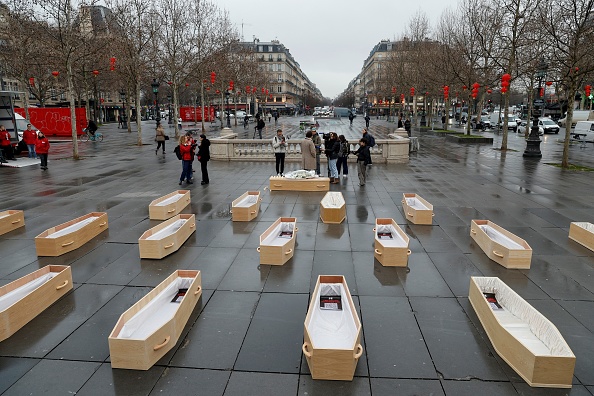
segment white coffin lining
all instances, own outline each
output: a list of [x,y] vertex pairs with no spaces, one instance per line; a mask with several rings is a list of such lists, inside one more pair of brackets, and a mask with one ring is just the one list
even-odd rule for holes
[[284,177],[288,179],[310,179],[318,177],[315,172],[315,170],[310,171],[304,170],[297,170],[290,172],[286,173]]
[[54,272],[49,272],[19,287],[4,295],[0,296],[0,312],[3,311],[32,292],[39,287],[59,274]]
[[295,224],[292,222],[282,222],[277,225],[271,233],[262,241],[261,245],[272,246],[283,246],[293,238],[285,238],[279,237],[279,233],[287,231],[292,231],[294,236],[295,229]]
[[80,221],[48,235],[46,238],[57,238],[61,236],[69,234],[79,230],[85,226],[89,224],[99,218],[98,216],[91,216]]
[[499,304],[504,308],[500,311],[492,311],[502,327],[511,334],[535,355],[542,356],[574,356],[571,350],[557,329],[545,317],[498,278],[494,277],[473,277],[480,290],[487,293],[494,293]]
[[351,310],[350,302],[342,284],[326,284],[341,288],[340,289],[342,306],[342,310],[338,311],[328,310],[322,310],[319,305],[320,293],[323,283],[322,283],[314,297],[314,309],[307,326],[311,341],[315,349],[345,349],[349,350],[353,348],[358,335],[357,328]]
[[414,198],[406,198],[406,202],[408,206],[416,210],[429,210],[429,208],[419,200]]
[[168,198],[167,198],[160,202],[155,204],[154,206],[165,206],[172,203],[176,202],[182,198],[185,194],[178,193]]
[[186,278],[178,277],[146,305],[124,324],[117,337],[117,338],[142,340],[147,338],[166,323],[174,317],[181,303],[177,303],[171,302],[178,292],[179,289],[185,288],[189,289],[195,278]]
[[12,214],[3,214],[5,215],[0,215],[0,219],[2,219],[11,215]]
[[235,203],[234,207],[249,207],[256,203],[257,203],[258,196],[256,195],[248,195],[245,197],[236,204]]
[[[384,247],[406,247],[409,245],[406,241],[395,228],[393,225],[376,225],[376,237],[381,243]],[[380,239],[378,235],[380,233],[391,233],[394,239]]]
[[345,203],[344,199],[341,193],[337,192],[327,194],[322,200],[321,203],[325,208],[338,208],[342,207]]
[[521,245],[502,233],[496,229],[488,225],[479,225],[479,226],[491,240],[500,244],[509,249],[526,250],[526,248]]
[[181,228],[187,221],[187,219],[179,219],[158,231],[145,239],[148,240],[160,240],[166,238],[166,237],[174,234],[181,229]]
[[576,226],[581,228],[591,233],[594,233],[594,224],[592,224],[588,222],[574,222],[573,224],[577,225]]

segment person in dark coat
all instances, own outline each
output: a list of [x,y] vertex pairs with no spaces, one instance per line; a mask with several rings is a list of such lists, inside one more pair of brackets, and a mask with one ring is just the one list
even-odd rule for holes
[[197,158],[201,165],[202,178],[201,185],[209,184],[209,178],[207,166],[208,162],[210,159],[210,152],[209,148],[210,146],[210,142],[203,133],[199,137],[200,143],[198,149]]
[[370,119],[369,115],[367,113],[366,116],[364,118],[366,125],[367,129],[369,127]]
[[261,117],[257,122],[256,128],[259,134],[259,138],[262,139],[262,130],[264,129],[265,125],[265,123],[263,119]]
[[349,116],[348,117],[350,122],[350,126],[352,126],[354,117],[352,113],[353,112],[349,112]]
[[339,183],[338,173],[337,168],[337,163],[338,155],[340,148],[340,144],[336,133],[330,131],[329,138],[325,144],[325,153],[328,159],[328,164],[330,176],[330,183],[335,184]]
[[407,117],[404,123],[404,127],[406,131],[408,136],[410,137],[411,135],[411,122],[409,117]]
[[359,148],[352,153],[357,156],[357,162],[359,181],[359,186],[364,186],[366,183],[366,175],[367,165],[371,163],[371,157],[369,149],[366,144],[366,140],[362,138],[359,142]]

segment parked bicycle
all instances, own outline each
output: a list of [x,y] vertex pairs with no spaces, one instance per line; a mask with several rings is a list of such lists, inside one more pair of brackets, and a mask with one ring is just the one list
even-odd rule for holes
[[102,133],[100,132],[96,132],[93,134],[86,128],[82,131],[86,133],[80,137],[83,142],[94,141],[102,142],[104,137]]

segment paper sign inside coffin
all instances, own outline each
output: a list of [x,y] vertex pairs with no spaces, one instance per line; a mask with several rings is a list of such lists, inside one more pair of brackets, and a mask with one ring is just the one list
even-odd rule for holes
[[35,271],[0,288],[0,341],[7,339],[73,288],[71,268],[67,266],[49,265]]
[[414,224],[431,225],[434,214],[433,213],[433,205],[432,205],[424,199],[418,195],[413,193],[404,193],[402,202],[405,215],[407,220],[411,221]]
[[373,229],[375,236],[375,244],[374,257],[384,266],[389,266],[406,267],[408,263],[408,256],[412,253],[409,249],[409,238],[402,230],[392,218],[376,218],[375,228]]
[[262,200],[259,191],[248,191],[243,194],[232,202],[232,221],[250,221],[257,217],[260,208],[260,204]]
[[[469,299],[496,352],[531,386],[538,387],[571,388],[575,363],[575,357],[571,350],[556,327],[538,311],[529,304],[497,277],[471,277]],[[492,293],[488,301],[483,293]]]
[[587,222],[572,222],[570,225],[569,238],[589,249],[594,251],[594,224]]
[[177,270],[150,292],[120,316],[118,321],[108,339],[109,344],[111,365],[114,368],[145,370],[149,369],[170,350],[175,346],[186,324],[202,293],[200,271],[188,270]]
[[151,202],[149,206],[149,218],[153,220],[166,220],[180,213],[186,206],[190,204],[191,199],[189,190],[178,190],[161,197]]
[[180,214],[146,231],[139,239],[139,244],[140,258],[160,259],[178,250],[196,229],[195,222],[195,214]]
[[260,237],[260,245],[257,249],[260,254],[260,264],[277,265],[283,265],[293,257],[295,245],[297,228],[296,225],[296,218],[290,217],[281,217],[272,224]]
[[470,234],[473,239],[490,259],[507,268],[512,269],[530,269],[532,250],[527,242],[503,228],[492,222],[487,220],[472,220]]
[[346,217],[346,204],[343,196],[341,192],[328,192],[320,202],[320,217],[323,223],[327,223],[336,224],[342,223]]
[[330,179],[327,177],[316,177],[308,179],[294,179],[283,177],[272,176],[269,180],[269,187],[271,191],[329,191],[329,185]]
[[[357,363],[363,352],[360,341],[361,331],[361,324],[346,282],[343,276],[336,276],[320,275],[315,287],[304,324],[304,342],[302,349],[307,361],[313,379],[332,380],[343,380],[352,381]],[[320,309],[320,296],[328,296],[327,293],[340,295],[342,310]]]
[[35,243],[38,256],[59,256],[70,251],[77,249],[108,228],[108,215],[104,212],[93,212],[88,214],[51,228],[38,235],[35,239]]
[[24,212],[21,210],[8,210],[0,212],[0,235],[7,233],[25,225],[24,220]]

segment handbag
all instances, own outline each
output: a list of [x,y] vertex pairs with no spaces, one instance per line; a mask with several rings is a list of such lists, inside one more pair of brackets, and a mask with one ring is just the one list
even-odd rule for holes
[[169,136],[167,135],[163,136],[165,137],[165,140],[169,140]]

